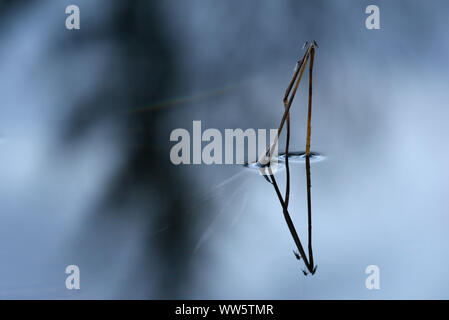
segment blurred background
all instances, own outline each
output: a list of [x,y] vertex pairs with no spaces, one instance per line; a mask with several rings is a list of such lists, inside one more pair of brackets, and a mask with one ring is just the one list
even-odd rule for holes
[[[0,6],[0,299],[432,299],[449,298],[449,242],[448,101],[449,48],[448,31],[449,10],[447,1],[244,1],[134,1],[114,0],[32,1],[2,0]],[[318,41],[314,72],[312,150],[326,154],[326,160],[312,164],[312,197],[314,256],[318,267],[316,275],[305,277],[301,271],[304,266],[293,257],[294,245],[272,187],[261,176],[237,165],[173,165],[170,161],[170,132],[178,127],[192,131],[192,120],[201,120],[203,129],[277,128],[282,116],[282,98],[305,39]],[[305,167],[291,166],[292,184],[290,210],[301,238],[306,239],[307,225]],[[291,151],[305,149],[307,81],[303,81],[291,110],[292,126]],[[365,8],[372,3],[380,6],[380,30],[365,29]],[[72,263],[80,267],[81,290],[67,290],[65,268]],[[80,7],[80,30],[67,30],[65,7],[72,4]],[[365,267],[376,264],[380,270],[380,290],[367,290]],[[281,173],[277,181],[283,186],[285,179]]]

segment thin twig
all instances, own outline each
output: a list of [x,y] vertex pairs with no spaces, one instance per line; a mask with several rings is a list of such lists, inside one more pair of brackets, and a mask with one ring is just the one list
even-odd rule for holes
[[309,261],[313,267],[312,239],[312,225],[311,202],[311,188],[310,165],[310,152],[311,130],[311,125],[312,103],[312,76],[313,70],[314,56],[315,50],[312,45],[310,52],[309,77],[308,117],[307,122],[307,130],[306,153],[306,162],[307,184],[307,191],[308,213],[308,239]]
[[[264,155],[265,159],[268,155],[268,166],[269,178],[264,176],[266,180],[272,184],[274,188],[283,210],[283,214],[291,234],[294,240],[300,255],[309,271],[314,275],[316,268],[314,266],[312,246],[312,228],[311,205],[311,185],[310,162],[310,148],[311,126],[312,96],[312,77],[315,48],[315,42],[308,47],[302,59],[298,61],[292,78],[286,90],[283,101],[284,103],[284,113],[275,138],[273,142]],[[289,199],[290,195],[290,180],[289,157],[290,131],[290,109],[309,58],[310,58],[309,71],[309,85],[308,108],[307,127],[306,150],[306,164],[307,186],[308,220],[308,250],[309,256],[307,257],[288,210]],[[286,120],[287,124],[285,160],[286,170],[286,184],[285,197],[283,198],[271,168],[271,159],[273,155],[273,151],[278,142],[282,130]],[[295,252],[295,256],[299,259],[299,257]]]
[[[287,209],[288,207],[290,195],[290,173],[288,153],[289,153],[290,137],[290,113],[288,110],[287,121],[286,147],[285,151],[286,157],[285,161],[286,171],[286,188],[285,195],[284,200],[285,198],[285,205]],[[298,74],[302,68],[307,52],[307,50],[302,59],[298,61],[295,71],[291,80],[286,90],[283,101],[285,110],[289,109],[289,102],[292,101],[295,95],[300,81],[299,77],[295,90],[289,100],[288,99],[292,88],[295,81],[298,76]]]
[[310,50],[310,54],[309,75],[309,85],[308,106],[308,111],[307,128],[307,132],[306,151],[306,155],[310,155],[310,150],[311,130],[311,123],[312,103],[312,74],[313,70],[314,56],[315,50],[313,45],[312,45]]
[[312,267],[314,266],[313,256],[312,245],[312,224],[311,203],[311,184],[310,163],[310,158],[307,154],[306,157],[306,165],[307,187],[307,193],[308,215],[308,242],[309,260]]
[[305,264],[311,273],[313,269],[310,264],[299,237],[296,231],[296,229],[291,218],[285,203],[280,192],[270,166],[268,168],[271,180],[279,200],[283,209],[283,212],[285,220],[288,226],[290,232],[298,249],[300,255],[304,261]]
[[268,162],[266,162],[270,164],[273,153],[275,147],[278,142],[278,140],[282,130],[294,98],[303,74],[306,65],[309,57],[309,53],[310,47],[306,50],[306,52],[304,56],[300,61],[298,64],[301,64],[300,69],[299,77],[298,78],[293,92],[288,102],[287,107],[286,107],[280,124],[277,131],[277,135],[276,135],[272,144],[267,150],[267,151],[264,156],[268,156]]

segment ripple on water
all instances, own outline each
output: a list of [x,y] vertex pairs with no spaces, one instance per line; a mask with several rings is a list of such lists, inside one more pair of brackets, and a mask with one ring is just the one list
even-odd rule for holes
[[[289,164],[294,163],[305,163],[306,158],[305,151],[293,151],[288,153],[288,156]],[[310,152],[310,156],[309,158],[311,163],[318,162],[325,160],[326,157],[322,154],[318,152]],[[281,153],[278,158],[280,162],[284,163],[286,159],[286,155],[285,153]]]
[[[258,161],[254,161],[256,162],[245,163],[243,166],[248,169],[252,170],[253,172],[262,174],[267,175],[269,175],[268,164],[262,164]],[[272,172],[275,173],[278,171],[283,170],[285,167],[284,163],[278,160],[278,162],[277,163],[272,161],[273,166],[272,168]]]

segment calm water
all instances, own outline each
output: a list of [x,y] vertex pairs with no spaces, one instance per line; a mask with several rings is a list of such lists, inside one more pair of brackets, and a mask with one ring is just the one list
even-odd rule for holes
[[[96,0],[78,1],[82,14],[80,31],[68,31],[64,27],[66,1],[1,5],[0,68],[0,247],[0,298],[165,298],[332,299],[449,298],[447,268],[449,262],[448,203],[449,180],[447,143],[449,46],[444,30],[449,17],[445,2],[377,1],[381,11],[381,30],[365,30],[364,5],[352,0],[342,4],[322,0],[313,5],[292,1],[273,2],[203,1],[197,0],[157,5],[142,1],[134,5]],[[277,128],[283,114],[282,98],[305,39],[316,39],[319,44],[315,59],[311,149],[316,152],[311,165],[314,260],[318,267],[315,276],[303,276],[303,262],[294,258],[295,247],[273,188],[258,172],[239,165],[196,165],[174,166],[169,162],[170,132],[178,127],[192,131],[192,120],[202,120],[203,129],[250,128]],[[305,149],[307,82],[305,76],[291,109],[292,132],[290,149],[299,151],[291,160],[291,196],[289,210],[302,241],[307,239],[306,171],[301,150]],[[74,263],[81,269],[81,290],[76,292],[65,289],[65,268]],[[380,270],[380,290],[365,289],[365,268],[376,264]],[[275,175],[283,193],[285,182],[285,169]]]

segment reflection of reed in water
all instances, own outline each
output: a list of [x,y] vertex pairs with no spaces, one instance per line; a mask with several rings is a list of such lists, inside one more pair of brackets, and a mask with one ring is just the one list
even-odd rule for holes
[[[316,43],[314,40],[311,44],[305,43],[306,51],[303,57],[298,61],[292,78],[286,90],[284,98],[284,113],[278,129],[277,136],[263,157],[263,163],[268,163],[268,176],[265,176],[266,180],[273,185],[278,198],[281,204],[286,222],[297,247],[299,253],[293,252],[298,260],[302,258],[308,271],[313,275],[317,269],[314,263],[312,247],[312,225],[311,202],[310,158],[316,154],[310,152],[311,122],[312,100],[312,75]],[[307,130],[305,158],[307,181],[308,237],[308,256],[306,253],[294,226],[293,222],[288,211],[289,200],[290,196],[290,176],[289,159],[290,155],[297,157],[298,153],[289,153],[290,135],[290,108],[298,88],[307,63],[310,58],[309,69],[309,82],[308,105]],[[286,121],[286,150],[284,156],[286,175],[286,185],[285,196],[283,197],[279,189],[278,185],[271,169],[271,157],[277,142]],[[307,275],[307,271],[303,270],[304,274]]]

